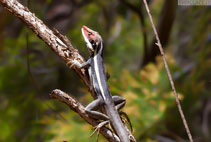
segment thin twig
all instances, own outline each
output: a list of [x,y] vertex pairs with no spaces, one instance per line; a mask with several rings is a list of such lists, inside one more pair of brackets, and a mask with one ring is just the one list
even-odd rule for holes
[[168,64],[166,60],[162,46],[158,35],[157,31],[153,22],[153,21],[148,5],[146,1],[147,0],[143,0],[145,5],[145,7],[147,11],[148,15],[150,19],[150,21],[152,25],[153,30],[157,41],[156,45],[158,46],[163,60],[165,68],[167,72],[168,77],[171,85],[171,87],[173,91],[177,106],[181,117],[186,131],[189,138],[190,142],[193,142],[193,139],[191,134],[187,123],[185,117],[181,106],[180,103],[176,90],[174,84],[171,74],[169,69]]
[[[79,114],[83,119],[94,127],[96,127],[98,124],[97,120],[90,117],[89,116],[86,112],[85,109],[85,107],[75,99],[70,96],[66,93],[58,89],[54,89],[50,95],[53,98],[55,98],[59,100],[69,106],[71,110],[72,110]],[[119,137],[114,134],[113,134],[111,130],[105,127],[102,127],[100,130],[100,131],[106,138],[108,140],[111,142],[119,142]]]

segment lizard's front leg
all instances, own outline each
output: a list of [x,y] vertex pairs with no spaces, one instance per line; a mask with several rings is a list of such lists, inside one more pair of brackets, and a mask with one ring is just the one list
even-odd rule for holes
[[74,67],[72,66],[76,66],[80,69],[84,68],[88,68],[91,64],[91,62],[90,64],[91,60],[89,60],[81,64],[78,60],[71,60],[68,62],[67,63],[66,65],[71,67],[70,68]]

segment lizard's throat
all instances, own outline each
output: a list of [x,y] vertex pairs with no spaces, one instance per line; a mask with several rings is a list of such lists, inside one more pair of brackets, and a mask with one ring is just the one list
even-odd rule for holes
[[101,54],[102,54],[103,49],[103,45],[101,41],[99,45],[98,45],[94,51],[94,55]]

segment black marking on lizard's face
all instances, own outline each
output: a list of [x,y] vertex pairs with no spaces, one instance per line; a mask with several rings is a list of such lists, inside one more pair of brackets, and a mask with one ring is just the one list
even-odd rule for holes
[[94,50],[96,49],[97,45],[95,41],[93,40],[88,41],[90,42]]

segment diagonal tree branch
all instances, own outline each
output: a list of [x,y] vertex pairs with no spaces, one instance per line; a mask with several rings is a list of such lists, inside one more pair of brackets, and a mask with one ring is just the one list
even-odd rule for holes
[[153,32],[154,32],[157,43],[156,44],[159,48],[159,50],[163,60],[165,68],[167,72],[167,73],[170,83],[171,86],[173,91],[176,103],[177,106],[181,117],[186,131],[189,139],[191,141],[189,142],[193,142],[193,139],[189,128],[183,112],[178,96],[176,91],[172,77],[169,69],[168,64],[165,57],[164,52],[162,47],[161,42],[159,38],[158,33],[156,29],[153,21],[152,16],[151,14],[147,3],[146,0],[143,0],[144,4],[148,14],[153,30]]
[[[79,75],[83,82],[88,88],[94,98],[95,98],[96,95],[91,86],[87,75],[84,69],[80,69],[76,67],[72,68],[70,67],[73,65],[72,62],[73,60],[77,60],[81,63],[85,62],[84,61],[83,57],[79,54],[78,50],[74,48],[66,37],[62,35],[57,31],[53,31],[48,28],[42,21],[35,16],[35,14],[31,13],[28,8],[22,5],[16,0],[0,0],[0,4],[6,9],[16,16],[21,20],[42,40],[67,64],[68,64],[71,69],[74,69],[77,74]],[[111,142],[119,142],[119,140],[117,136],[111,131],[105,127],[102,127],[101,134]],[[92,120],[88,118],[84,119],[93,126],[96,126],[97,122],[97,120]],[[60,94],[62,94],[61,91]],[[58,94],[58,89],[57,92]]]
[[67,58],[66,57],[72,58],[76,58],[82,62],[83,62],[83,59],[76,50],[72,47],[71,48],[71,53],[64,49],[68,47],[56,36],[54,34],[45,24],[32,13],[29,11],[27,7],[25,7],[15,0],[0,0],[0,3],[9,11],[16,16],[26,24],[38,37],[42,40],[58,55],[64,60],[66,61]]
[[[76,60],[77,60],[81,63],[85,62],[84,61],[83,57],[79,54],[78,50],[73,47],[70,42],[68,43],[63,41],[67,41],[68,40],[64,35],[63,37],[55,35],[55,32],[49,29],[40,19],[35,16],[35,14],[31,13],[27,7],[25,7],[15,0],[0,0],[0,4],[1,4],[9,11],[16,16],[26,24],[28,28],[29,28],[42,40],[66,63],[71,63],[71,61]],[[91,89],[88,77],[83,69],[79,69],[75,67],[76,68],[73,68],[76,72],[81,78],[85,85],[91,90]],[[65,40],[61,39],[64,38],[65,38]],[[69,64],[70,66],[73,64]]]
[[[57,89],[55,89],[55,91],[54,89],[50,95],[53,98],[55,98],[59,100],[69,106],[71,110],[72,110],[79,114],[81,117],[82,118],[87,122],[93,126],[93,127],[98,125],[98,124],[95,119],[94,119],[90,117],[89,116],[85,111],[85,107],[76,100],[73,98],[69,96],[69,95],[62,91]],[[112,142],[119,142],[119,138],[114,134],[112,133],[110,129],[106,128],[102,129],[100,129],[100,132],[107,135],[105,135],[105,136],[107,140],[111,141]]]

